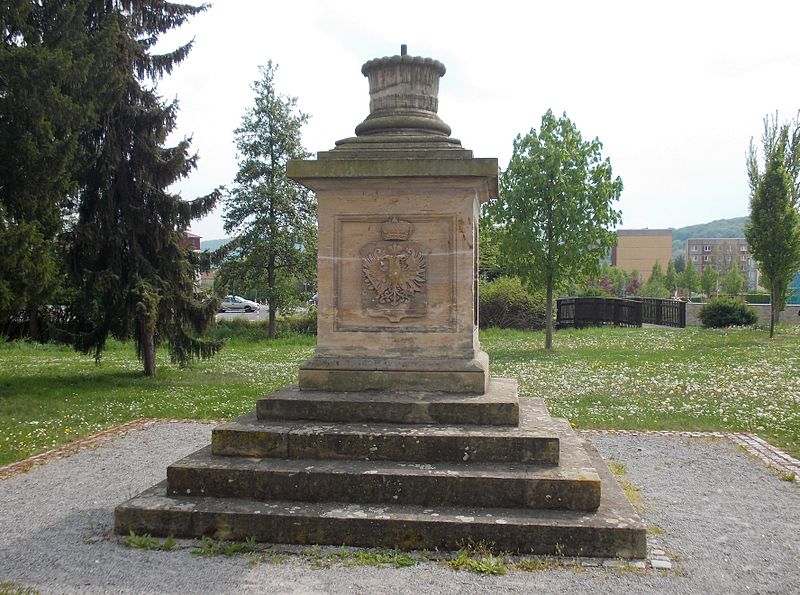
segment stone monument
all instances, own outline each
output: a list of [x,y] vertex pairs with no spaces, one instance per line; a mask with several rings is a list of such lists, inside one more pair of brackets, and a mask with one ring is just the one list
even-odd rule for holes
[[576,436],[566,420],[551,418],[541,400],[518,398],[515,381],[490,377],[488,356],[481,350],[478,335],[478,216],[481,203],[498,197],[498,160],[472,157],[438,116],[438,86],[446,68],[437,60],[408,56],[404,45],[400,55],[371,60],[361,70],[369,80],[370,112],[351,137],[338,141],[333,150],[317,153],[317,159],[290,161],[287,174],[316,193],[318,201],[318,332],[315,356],[299,366],[299,382],[257,400],[256,411],[213,429],[211,445],[168,467],[166,480],[116,508],[116,531],[242,540],[250,536],[266,542],[450,549],[481,542],[501,551],[546,554],[644,557],[645,528],[595,450]]

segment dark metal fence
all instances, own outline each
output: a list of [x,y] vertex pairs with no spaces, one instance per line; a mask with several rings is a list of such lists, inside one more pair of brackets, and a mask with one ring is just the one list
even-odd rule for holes
[[561,328],[572,327],[579,328],[602,325],[612,325],[630,327],[641,327],[643,323],[685,328],[686,314],[686,303],[678,301],[647,298],[635,298],[631,299],[621,298],[581,297],[579,298],[562,298],[557,300],[557,326]]
[[647,298],[636,298],[641,300],[642,304],[642,323],[683,328],[686,326],[686,303],[678,300]]

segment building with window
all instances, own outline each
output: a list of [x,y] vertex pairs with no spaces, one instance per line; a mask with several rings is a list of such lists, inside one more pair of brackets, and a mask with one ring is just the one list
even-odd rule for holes
[[619,267],[628,273],[635,271],[639,272],[646,281],[655,263],[659,262],[663,271],[665,272],[672,257],[672,229],[638,229],[634,230],[617,230],[617,245],[611,248],[611,265]]
[[758,287],[760,275],[757,266],[750,253],[748,244],[745,238],[691,238],[686,240],[686,264],[694,266],[698,274],[702,274],[703,270],[710,267],[718,272],[721,276],[727,274],[736,265],[745,277],[748,289],[753,290]]

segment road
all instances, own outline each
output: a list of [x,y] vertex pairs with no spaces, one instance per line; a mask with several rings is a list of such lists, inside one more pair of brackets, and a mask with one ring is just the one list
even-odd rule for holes
[[240,312],[228,312],[216,314],[216,321],[227,319],[240,318],[244,318],[251,321],[266,320],[268,317],[268,312],[264,307],[258,311],[250,313]]

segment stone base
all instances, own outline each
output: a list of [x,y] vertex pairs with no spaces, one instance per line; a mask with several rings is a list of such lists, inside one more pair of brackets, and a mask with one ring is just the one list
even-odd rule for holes
[[166,482],[160,483],[118,507],[115,514],[115,528],[118,534],[136,533],[160,536],[193,537],[210,536],[216,539],[241,540],[252,537],[259,541],[275,543],[346,545],[351,546],[454,550],[471,543],[481,543],[499,552],[518,552],[522,554],[640,558],[646,555],[646,529],[594,448],[586,444],[586,449],[602,480],[602,495],[599,508],[592,513],[557,510],[511,509],[439,506],[435,507],[389,504],[372,505],[337,503],[309,503],[293,501],[260,501],[249,499],[188,496],[167,496]]
[[254,412],[248,413],[233,421],[216,427],[212,433],[212,449],[214,455],[262,458],[385,461],[397,461],[419,463],[449,462],[454,463],[510,463],[559,465],[559,445],[568,426],[565,421],[549,418],[541,421],[534,419],[536,404],[530,401],[521,411],[521,427],[418,424],[382,424],[269,421],[258,420]]
[[330,357],[316,356],[299,366],[299,388],[303,390],[344,392],[371,391],[420,391],[468,394],[485,394],[489,383],[489,367],[488,354],[480,351],[473,360],[406,360],[395,358],[378,359]]
[[261,420],[309,420],[325,422],[429,424],[518,426],[519,420],[519,405],[516,383],[505,379],[492,378],[486,393],[479,395],[458,395],[450,393],[425,391],[394,391],[390,393],[382,391],[341,392],[302,390],[296,385],[291,385],[259,399],[256,406],[257,418]]
[[[318,393],[289,387],[262,399],[258,410],[213,429],[211,445],[168,467],[167,480],[116,508],[116,531],[239,540],[250,537],[269,542],[414,548],[457,549],[468,543],[484,543],[497,550],[537,554],[636,557],[645,555],[645,528],[595,449],[577,437],[566,420],[551,417],[540,399],[518,399],[514,380],[492,379],[488,394],[480,396],[458,396],[434,393]],[[518,415],[519,425],[440,423],[444,419],[503,421],[508,405]],[[340,415],[360,420],[339,422]]]

